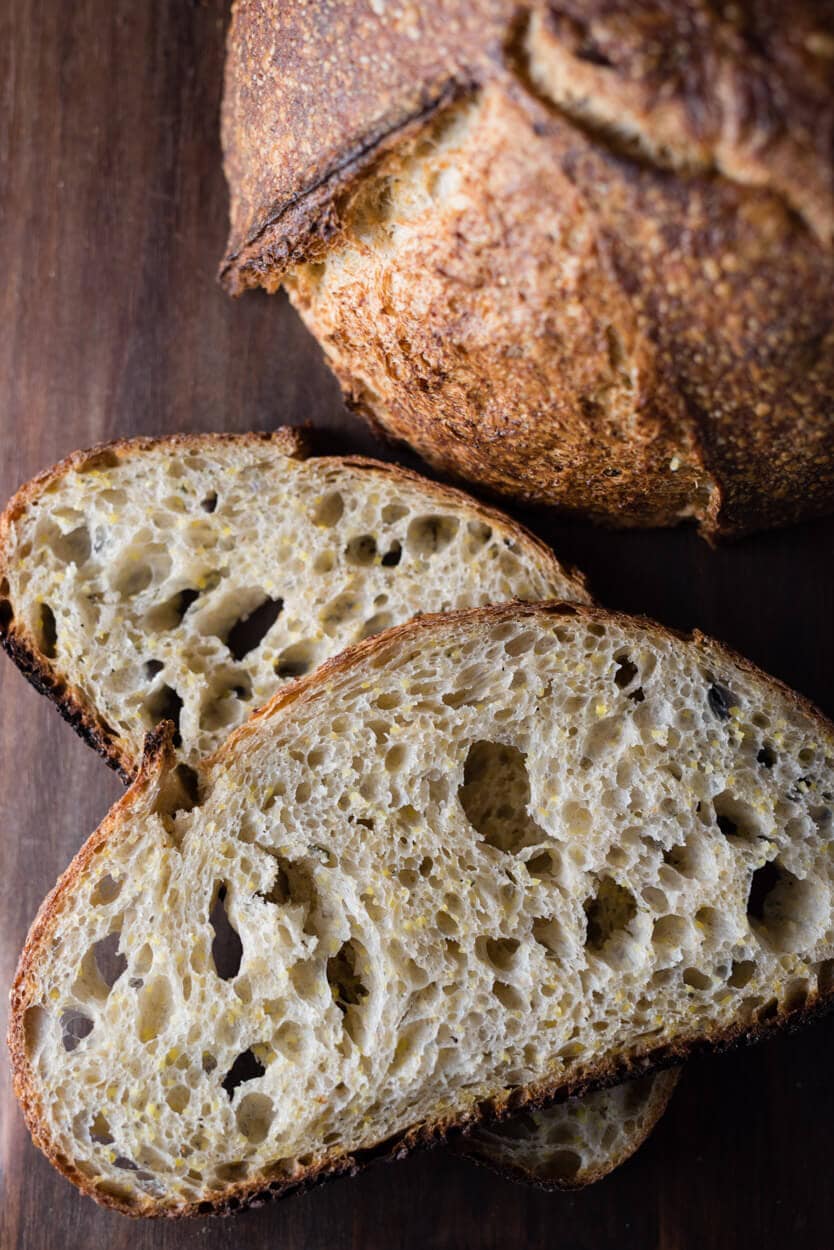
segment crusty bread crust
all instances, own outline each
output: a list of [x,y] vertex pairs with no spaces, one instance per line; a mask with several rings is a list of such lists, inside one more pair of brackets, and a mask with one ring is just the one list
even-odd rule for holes
[[[496,1093],[463,1117],[450,1116],[421,1124],[349,1156],[331,1157],[308,1167],[296,1181],[256,1179],[230,1184],[215,1199],[168,1209],[149,1200],[139,1208],[98,1189],[53,1145],[39,1101],[25,1045],[25,1014],[36,992],[38,963],[48,949],[58,917],[89,865],[119,831],[122,814],[142,807],[161,784],[176,759],[172,744],[173,726],[166,722],[147,738],[145,757],[135,782],[77,854],[42,905],[27,937],[11,991],[8,1036],[14,1087],[33,1140],[59,1170],[96,1201],[130,1215],[178,1217],[198,1214],[225,1213],[304,1189],[336,1175],[354,1174],[376,1158],[402,1158],[413,1149],[434,1145],[485,1120],[501,1120],[524,1108],[535,1109],[680,1063],[683,1059],[755,1042],[811,1022],[834,1005],[834,979],[822,988],[812,987],[802,1006],[785,1006],[750,1025],[739,1023],[698,1038],[679,1038],[657,1047],[646,1041],[638,1051],[574,1069],[569,1076]],[[318,669],[283,689],[232,734],[205,766],[245,749],[246,738],[258,732],[260,720],[276,717],[295,703],[311,704],[324,695],[332,682],[394,642],[407,646],[431,634],[455,630],[461,623],[517,621],[538,615],[578,617],[582,621],[631,624],[633,619],[592,607],[558,603],[534,605],[512,604],[422,617],[361,642],[322,664]],[[696,631],[687,636],[639,617],[641,627],[659,641],[672,636],[700,643],[711,660],[731,663],[784,699],[829,738],[834,728],[811,702],[730,650]]]
[[[413,31],[376,17],[368,5],[318,5],[314,24],[302,5],[240,0],[230,29],[224,119],[226,166],[232,194],[232,230],[222,278],[231,293],[283,283],[322,345],[352,407],[438,467],[498,492],[618,525],[669,525],[694,517],[708,537],[721,537],[828,513],[834,505],[834,254],[834,96],[830,84],[832,17],[819,0],[784,7],[773,0],[747,0],[729,17],[693,0],[537,5],[519,24],[514,6],[489,0],[422,5]],[[392,221],[402,226],[396,181],[456,107],[484,114],[483,128],[450,161],[463,182],[465,208],[434,191],[432,210],[388,239],[384,221],[371,243],[356,221],[357,202],[373,183],[394,179]],[[319,79],[323,48],[339,108],[309,109],[309,89]],[[361,46],[380,49],[368,63],[350,54]],[[348,257],[349,281],[331,274]],[[427,186],[438,171],[425,161]]]
[[[161,445],[183,450],[210,449],[213,445],[262,443],[280,456],[298,460],[315,459],[324,466],[334,463],[356,469],[390,483],[412,483],[431,493],[439,505],[467,508],[487,524],[496,524],[534,548],[545,567],[558,576],[567,576],[575,587],[577,596],[588,599],[584,575],[576,569],[560,567],[551,549],[531,532],[501,512],[452,487],[435,483],[399,466],[359,456],[336,457],[312,456],[304,433],[292,427],[282,427],[272,433],[171,435],[161,438],[139,437],[117,441],[74,452],[18,489],[0,517],[0,604],[12,547],[11,527],[30,505],[68,473],[137,456]],[[58,663],[45,656],[32,632],[20,618],[0,611],[0,643],[30,683],[55,704],[60,714],[127,784],[136,776],[141,763],[85,693],[70,682]]]
[[[223,113],[224,158],[232,195],[230,236],[221,272],[229,289],[236,294],[301,258],[325,249],[339,233],[335,199],[414,123],[425,122],[454,95],[507,73],[503,51],[513,35],[519,7],[506,0],[436,0],[394,21],[370,5],[325,0],[312,10],[295,0],[235,0],[229,32]],[[558,6],[535,5],[574,61],[578,93],[604,94],[614,111],[626,109],[651,126],[659,112],[666,128],[698,158],[722,140],[731,150],[739,173],[755,182],[773,184],[830,242],[834,221],[834,172],[830,151],[832,105],[825,44],[831,37],[824,6],[812,0],[790,5],[790,31],[778,0],[748,0],[734,25],[701,5],[670,0],[644,0],[632,4],[571,0]],[[314,107],[323,66],[327,67],[327,107]],[[676,62],[683,44],[687,61]]]

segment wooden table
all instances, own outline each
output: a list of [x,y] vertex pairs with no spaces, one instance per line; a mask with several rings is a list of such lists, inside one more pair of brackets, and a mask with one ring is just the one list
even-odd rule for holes
[[[241,430],[310,421],[329,431],[328,447],[385,453],[347,413],[313,343],[282,298],[253,294],[233,304],[214,282],[225,233],[226,199],[217,138],[225,14],[223,0],[74,0],[5,0],[0,15],[0,150],[2,265],[0,292],[0,493],[5,498],[20,482],[76,447],[119,436],[179,430]],[[31,1146],[2,1068],[2,1250],[278,1247],[293,1250],[561,1247],[565,1250],[715,1250],[790,1246],[826,1250],[834,1241],[832,1021],[790,1038],[689,1067],[667,1116],[643,1151],[612,1177],[578,1196],[548,1195],[514,1185],[438,1150],[228,1221],[132,1223],[81,1198]],[[767,535],[713,553],[690,531],[619,534],[561,522],[541,511],[523,519],[586,570],[599,597],[612,607],[645,612],[679,628],[697,626],[718,635],[834,713],[834,523],[823,523]],[[4,661],[0,667],[0,980],[6,992],[27,927],[46,890],[119,793],[119,782]]]

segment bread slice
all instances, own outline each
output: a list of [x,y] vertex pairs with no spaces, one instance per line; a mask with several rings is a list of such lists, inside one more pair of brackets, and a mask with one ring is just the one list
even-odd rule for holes
[[453,1150],[515,1179],[546,1189],[576,1189],[598,1181],[627,1160],[648,1137],[666,1109],[679,1077],[679,1069],[667,1069],[543,1109],[523,1112],[502,1121],[480,1125],[469,1134],[453,1140]]
[[834,957],[832,824],[834,729],[811,705],[715,643],[587,607],[518,604],[419,619],[361,643],[280,692],[193,774],[177,762],[167,725],[152,735],[137,781],[79,853],[39,912],[25,947],[12,992],[9,1034],[15,1086],[35,1141],[64,1173],[99,1200],[131,1214],[176,1215],[236,1207],[442,1138],[489,1115],[498,1118],[804,1020],[829,1003]]
[[390,465],[359,458],[306,457],[299,433],[285,428],[272,435],[206,435],[125,441],[74,454],[20,489],[0,519],[0,635],[7,651],[29,677],[127,780],[136,775],[145,733],[166,717],[176,721],[181,759],[192,764],[216,749],[229,732],[284,684],[354,642],[428,609],[438,611],[510,600],[554,597],[588,601],[581,575],[563,570],[545,545],[510,519],[466,495]]
[[[127,779],[139,768],[144,732],[182,701],[180,755],[188,762],[216,748],[230,729],[287,681],[368,631],[408,619],[426,606],[458,607],[509,598],[556,596],[587,601],[582,576],[562,570],[548,549],[506,517],[462,494],[392,467],[363,460],[307,459],[300,433],[285,428],[270,436],[201,436],[135,440],[77,453],[19,490],[0,522],[0,586],[5,597],[0,626],[6,648],[23,670]],[[284,607],[260,644],[236,660],[229,647],[233,625],[260,603],[274,602],[277,584]],[[651,1122],[643,1115],[617,1124],[633,1151],[645,1139]],[[621,1094],[603,1092],[594,1097],[616,1121]],[[574,1183],[609,1170],[598,1151],[592,1168],[578,1173]],[[560,1123],[581,1113],[578,1105],[554,1112]],[[332,604],[349,604],[352,608],[334,619]],[[291,544],[294,566],[280,572]]]

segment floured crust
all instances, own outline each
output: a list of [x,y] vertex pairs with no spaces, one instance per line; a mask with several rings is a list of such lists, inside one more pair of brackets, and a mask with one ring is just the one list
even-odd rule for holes
[[[451,508],[520,541],[527,559],[532,559],[553,587],[564,583],[579,600],[588,598],[581,573],[563,571],[547,545],[503,514],[450,487],[440,486],[397,466],[361,457],[310,457],[303,433],[284,427],[271,434],[219,435],[176,435],[163,439],[138,438],[101,445],[87,451],[78,451],[20,488],[0,518],[0,602],[9,594],[14,601],[14,584],[9,562],[18,558],[12,529],[34,504],[47,498],[69,473],[137,458],[156,449],[210,452],[213,447],[244,448],[263,445],[280,457],[296,460],[313,460],[325,471],[340,467],[368,475],[395,494],[397,485],[413,486],[425,495],[426,507]],[[136,774],[140,761],[129,739],[107,720],[98,702],[83,690],[61,666],[60,658],[48,658],[23,615],[23,604],[7,601],[0,619],[0,642],[28,680],[55,703],[61,715],[127,782]]]
[[[225,110],[227,166],[233,201],[233,241],[222,272],[229,291],[286,284],[292,300],[323,347],[352,407],[438,467],[506,495],[621,525],[670,525],[691,517],[713,538],[828,513],[834,499],[834,257],[831,246],[834,217],[834,26],[824,4],[810,0],[787,10],[773,0],[751,0],[720,15],[696,1],[535,5],[525,15],[500,4],[433,5],[419,10],[411,41],[366,5],[339,6],[340,19],[313,31],[300,8],[259,2],[240,4],[230,36]],[[319,114],[302,106],[325,47],[331,48],[342,108]],[[439,159],[456,116],[472,127],[470,141],[448,149],[448,174]],[[353,44],[382,49],[359,76]],[[303,127],[301,160],[281,140]],[[421,69],[428,88],[417,104]]]
[[[121,817],[147,807],[174,762],[170,726],[163,726],[148,739],[145,761],[133,786],[79,852],[42,907],[27,939],[12,990],[9,1035],[15,1089],[34,1140],[60,1171],[99,1202],[128,1214],[178,1216],[230,1211],[309,1186],[328,1177],[355,1172],[376,1157],[402,1157],[412,1149],[442,1141],[456,1130],[472,1128],[483,1119],[500,1120],[519,1110],[541,1108],[558,1098],[575,1096],[678,1063],[687,1057],[760,1040],[786,1028],[800,1027],[831,1007],[831,984],[811,989],[802,1006],[785,1006],[750,1025],[738,1023],[703,1037],[676,1039],[659,1046],[644,1043],[627,1056],[611,1056],[595,1065],[579,1068],[557,1082],[526,1086],[485,1099],[462,1118],[437,1119],[348,1156],[322,1160],[290,1181],[261,1178],[232,1186],[209,1201],[169,1209],[148,1199],[140,1207],[101,1192],[54,1150],[35,1091],[25,1045],[24,1016],[35,992],[38,965],[48,950],[55,925],[75,888],[97,856],[119,836]],[[239,729],[206,765],[207,770],[246,751],[247,740],[258,733],[261,720],[275,718],[296,702],[314,706],[333,683],[395,643],[405,648],[444,630],[452,637],[456,627],[483,623],[520,622],[527,618],[568,616],[581,622],[630,625],[629,618],[565,604],[504,606],[422,618],[359,644],[276,695],[275,699]],[[732,663],[769,693],[781,696],[824,737],[831,737],[832,727],[812,704],[722,646],[694,633],[691,639],[701,644],[707,662]],[[671,632],[645,621],[645,633],[658,643],[668,641]]]

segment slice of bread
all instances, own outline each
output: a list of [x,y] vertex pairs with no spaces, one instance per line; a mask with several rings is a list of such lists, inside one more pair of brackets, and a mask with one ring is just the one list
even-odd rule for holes
[[447,1136],[453,1130],[510,1114],[803,1021],[828,1004],[834,982],[833,728],[811,705],[715,643],[584,606],[520,604],[421,618],[362,643],[280,692],[194,773],[177,762],[167,725],[152,735],[137,781],[79,853],[44,904],[29,935],[12,991],[9,1035],[15,1086],[35,1141],[64,1173],[99,1200],[129,1213],[177,1215],[239,1206]]
[[679,1077],[679,1069],[669,1069],[542,1109],[519,1113],[501,1122],[480,1124],[469,1134],[455,1139],[452,1149],[515,1179],[548,1189],[575,1189],[596,1182],[628,1159],[650,1134],[667,1107]]
[[[582,576],[562,570],[548,549],[510,519],[462,494],[392,467],[364,460],[308,459],[299,432],[285,429],[271,436],[206,436],[125,442],[76,454],[20,489],[0,522],[0,630],[7,649],[23,670],[127,779],[138,770],[144,731],[182,704],[178,725],[183,760],[193,760],[217,747],[230,729],[278,688],[367,631],[406,620],[425,607],[459,607],[510,598],[559,596],[587,602]],[[276,585],[284,607],[261,642],[238,660],[229,649],[235,623],[261,604],[276,603]],[[650,1131],[648,1090],[646,1116],[620,1119],[632,1153]],[[597,1178],[620,1160],[615,1149],[608,1168],[600,1151],[574,1180]],[[616,1121],[621,1094],[594,1095]],[[560,1121],[583,1114],[578,1102],[554,1112]]]
[[438,611],[519,599],[560,598],[588,602],[582,576],[562,569],[547,546],[509,518],[463,494],[393,466],[360,458],[306,457],[299,433],[285,428],[272,435],[207,435],[131,440],[77,453],[19,489],[0,520],[0,635],[7,651],[29,677],[127,780],[136,775],[145,733],[166,717],[176,722],[181,758],[192,764],[217,748],[230,731],[284,684],[356,641],[427,610]]

